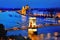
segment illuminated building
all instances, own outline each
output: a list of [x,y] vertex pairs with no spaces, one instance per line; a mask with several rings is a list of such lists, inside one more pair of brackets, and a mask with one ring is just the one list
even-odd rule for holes
[[28,4],[27,6],[26,4],[25,9],[28,10],[29,8]]
[[27,5],[25,6],[23,6],[22,9],[17,11],[18,12],[23,15],[26,15],[26,11],[29,10],[29,6]]
[[22,15],[26,15],[26,10],[24,6],[23,5],[21,12]]

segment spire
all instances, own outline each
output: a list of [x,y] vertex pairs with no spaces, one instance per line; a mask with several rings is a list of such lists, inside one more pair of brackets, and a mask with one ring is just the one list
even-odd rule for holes
[[23,5],[21,12],[22,15],[26,15],[26,10],[24,6]]

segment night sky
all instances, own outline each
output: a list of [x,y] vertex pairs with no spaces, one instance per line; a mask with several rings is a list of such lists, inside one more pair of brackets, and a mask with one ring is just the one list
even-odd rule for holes
[[60,8],[60,0],[0,0],[0,8],[20,8],[25,5],[27,4],[32,8]]

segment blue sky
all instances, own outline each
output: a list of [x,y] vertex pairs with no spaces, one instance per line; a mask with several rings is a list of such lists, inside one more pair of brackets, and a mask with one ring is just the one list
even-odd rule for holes
[[25,5],[27,4],[32,8],[55,8],[59,7],[60,9],[60,0],[0,0],[0,8],[20,8]]

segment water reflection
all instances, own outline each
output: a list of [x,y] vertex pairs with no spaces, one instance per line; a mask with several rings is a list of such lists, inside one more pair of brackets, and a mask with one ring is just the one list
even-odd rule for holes
[[60,40],[60,38],[59,36],[58,38],[59,34],[58,32],[54,32],[53,34],[49,33],[46,34],[48,35],[44,34],[40,34],[39,36],[39,40]]

